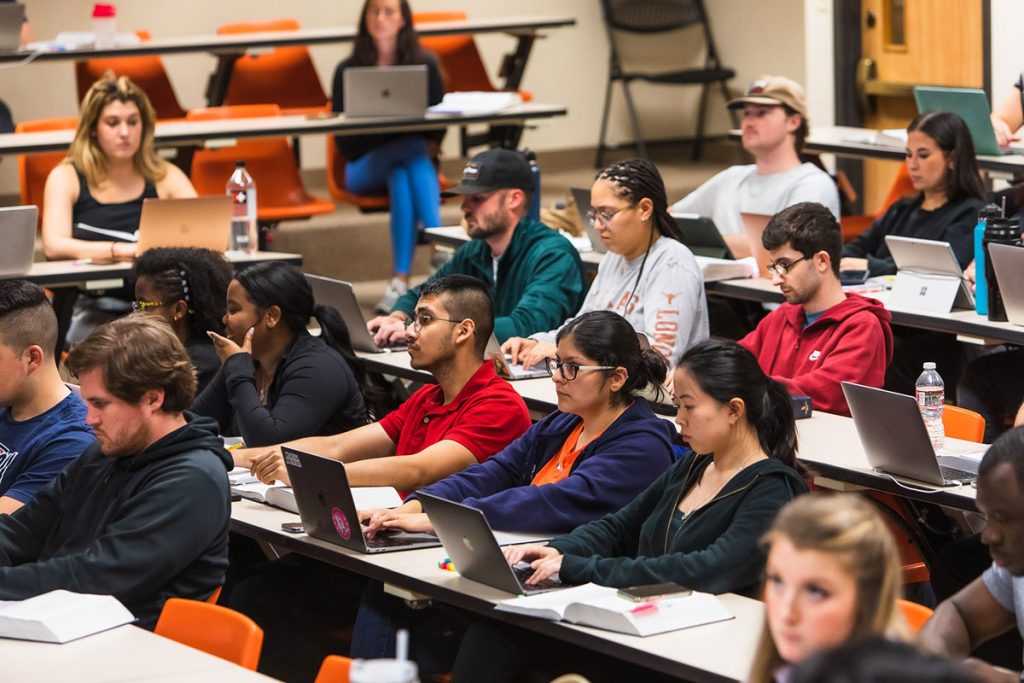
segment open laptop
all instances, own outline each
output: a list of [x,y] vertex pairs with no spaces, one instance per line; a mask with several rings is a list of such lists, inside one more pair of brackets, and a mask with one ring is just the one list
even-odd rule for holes
[[20,42],[20,36],[25,14],[25,8],[23,4],[17,3],[0,3],[0,52],[10,52],[18,50]]
[[682,241],[694,255],[722,259],[734,259],[733,254],[714,222],[711,218],[694,214],[677,213],[672,215],[682,236]]
[[590,241],[592,250],[596,253],[601,254],[607,253],[607,246],[601,238],[599,233],[595,226],[589,221],[589,213],[591,209],[590,198],[590,190],[586,188],[572,187],[570,191],[577,208],[584,231]]
[[530,369],[524,369],[521,364],[511,364],[510,357],[501,352],[500,345],[496,337],[492,334],[489,339],[485,352],[485,358],[490,358],[495,362],[496,372],[507,381],[512,381],[548,377],[552,376],[542,364],[533,365]]
[[988,257],[991,261],[1009,322],[1015,325],[1024,326],[1024,247],[1006,244],[988,244]]
[[223,252],[228,249],[233,206],[231,198],[224,195],[190,198],[162,199],[144,199],[139,224],[137,253],[141,254],[152,248],[163,247],[197,247]]
[[953,486],[967,484],[976,479],[979,461],[973,458],[936,454],[923,421],[917,402],[914,397],[844,381],[841,385],[869,464],[877,471],[917,480],[938,486]]
[[940,275],[960,279],[960,285],[953,304],[954,308],[973,309],[975,305],[973,296],[968,286],[963,280],[963,272],[950,244],[946,242],[888,235],[885,241],[898,269],[926,275]]
[[990,105],[984,90],[978,89],[929,86],[916,86],[914,90],[914,95],[919,112],[934,111],[949,111],[957,114],[965,121],[972,139],[976,154],[997,156],[1004,154],[1020,154],[1023,150],[1015,148],[1000,148],[990,118]]
[[428,77],[426,65],[404,65],[381,67],[347,67],[343,74],[344,99],[343,106],[346,118],[378,117],[423,116],[428,105]]
[[38,209],[35,205],[0,208],[0,243],[3,247],[0,251],[0,276],[24,275],[30,271],[33,262],[38,215]]
[[529,595],[569,587],[556,579],[549,579],[536,586],[526,586],[525,582],[534,572],[527,563],[521,563],[512,568],[506,561],[498,541],[484,515],[480,510],[420,492],[416,498],[420,502],[444,548],[461,576],[517,595],[522,594]]
[[283,456],[304,528],[308,535],[334,544],[364,553],[376,553],[439,546],[438,538],[429,533],[387,532],[371,539],[365,537],[358,515],[343,463],[282,446]]
[[406,348],[404,343],[383,347],[376,346],[372,335],[368,330],[366,321],[359,306],[352,284],[345,281],[319,276],[307,274],[307,279],[312,289],[315,301],[328,306],[337,311],[347,327],[353,350],[374,353]]

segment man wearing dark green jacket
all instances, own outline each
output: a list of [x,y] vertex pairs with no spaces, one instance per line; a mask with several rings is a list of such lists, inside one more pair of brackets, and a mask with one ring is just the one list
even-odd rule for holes
[[[459,248],[450,261],[435,273],[434,278],[452,274],[470,275],[486,282],[491,289],[495,308],[495,334],[500,343],[512,336],[524,336],[558,327],[579,309],[586,290],[582,263],[574,246],[556,231],[526,217],[532,198],[535,177],[524,157],[513,150],[493,149],[477,155],[466,164],[460,184],[448,191],[445,195],[463,195],[462,208],[470,241]],[[419,288],[412,288],[399,299],[390,314],[372,319],[367,325],[380,346],[405,340],[404,321],[411,316],[419,297]]]

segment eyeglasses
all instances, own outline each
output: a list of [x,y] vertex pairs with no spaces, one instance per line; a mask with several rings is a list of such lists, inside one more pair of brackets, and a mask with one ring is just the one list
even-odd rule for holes
[[613,218],[619,213],[628,209],[633,208],[632,206],[625,206],[611,212],[604,211],[596,212],[592,209],[587,212],[587,219],[590,225],[595,226],[599,223],[606,228],[610,227]]
[[561,361],[555,358],[548,357],[544,359],[546,369],[552,376],[557,369],[565,381],[574,381],[580,371],[589,371],[614,370],[616,366],[604,366],[582,365],[568,361]]
[[142,300],[135,300],[131,302],[132,310],[136,312],[144,312],[150,309],[156,308],[168,305],[168,302],[153,302]]
[[426,313],[416,313],[413,317],[406,319],[403,323],[406,330],[411,327],[417,333],[424,327],[435,321],[442,321],[454,324],[459,324],[463,320],[456,320],[439,318]]
[[788,274],[796,264],[808,259],[812,257],[806,255],[791,262],[784,260],[770,263],[765,267],[769,274],[773,275],[784,276]]

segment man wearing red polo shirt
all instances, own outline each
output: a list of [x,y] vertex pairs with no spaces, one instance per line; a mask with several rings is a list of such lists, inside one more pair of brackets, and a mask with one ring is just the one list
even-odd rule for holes
[[[297,449],[346,462],[346,473],[351,486],[392,486],[401,491],[413,491],[488,458],[526,431],[531,424],[526,406],[517,392],[495,373],[493,363],[484,361],[484,349],[493,329],[493,307],[485,283],[465,275],[449,275],[425,284],[406,332],[411,367],[429,371],[438,383],[421,388],[398,408],[378,422],[337,435],[302,439],[286,444]],[[249,466],[262,481],[289,480],[279,446],[241,451],[235,464]]]

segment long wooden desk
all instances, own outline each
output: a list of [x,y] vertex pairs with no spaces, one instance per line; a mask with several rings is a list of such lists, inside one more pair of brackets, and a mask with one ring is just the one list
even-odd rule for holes
[[[485,114],[426,114],[416,117],[369,117],[349,118],[341,114],[324,118],[314,118],[298,115],[205,121],[186,121],[157,123],[153,140],[158,147],[201,146],[211,141],[223,141],[227,145],[240,138],[312,135],[318,134],[357,135],[378,133],[434,130],[459,125],[486,124],[504,125],[523,124],[528,121],[567,115],[565,106],[534,103],[523,103],[498,112]],[[0,155],[33,153],[66,150],[74,137],[73,129],[41,132],[0,134]]]
[[644,638],[499,612],[493,609],[494,602],[511,597],[507,593],[438,568],[438,562],[446,557],[443,548],[422,549],[369,555],[355,552],[307,536],[286,534],[280,531],[281,522],[297,520],[295,515],[250,501],[232,503],[231,531],[283,547],[368,577],[425,595],[431,598],[486,617],[518,625],[566,642],[690,681],[732,681],[745,679],[755,651],[763,619],[763,607],[760,602],[733,594],[719,596],[736,619]]
[[0,658],[3,662],[3,680],[8,681],[31,681],[35,683],[109,683],[115,681],[157,681],[169,683],[272,681],[272,679],[229,662],[131,625],[127,625],[64,644],[56,644],[0,639]]

